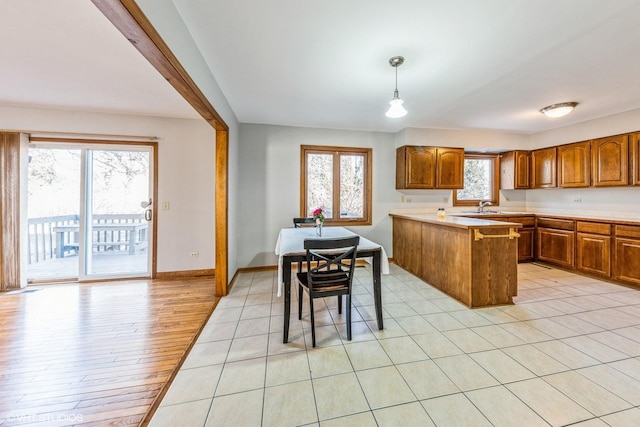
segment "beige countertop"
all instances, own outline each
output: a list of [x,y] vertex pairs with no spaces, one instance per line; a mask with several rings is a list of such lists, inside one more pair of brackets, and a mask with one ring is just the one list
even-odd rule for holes
[[458,228],[471,229],[504,228],[505,226],[518,228],[523,226],[521,224],[517,223],[484,219],[472,218],[464,216],[452,215],[447,215],[444,219],[440,219],[434,214],[422,214],[400,213],[390,213],[389,216],[400,218],[421,222],[434,224]]

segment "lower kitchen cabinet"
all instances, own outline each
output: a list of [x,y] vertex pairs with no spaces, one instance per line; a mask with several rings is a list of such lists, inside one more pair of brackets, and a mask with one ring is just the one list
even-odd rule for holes
[[536,241],[536,259],[542,261],[552,263],[564,267],[573,269],[575,265],[575,221],[566,219],[542,217],[538,217],[536,221],[537,226]]
[[613,279],[637,285],[640,285],[640,226],[615,225],[615,231],[613,259]]
[[576,226],[576,269],[592,275],[608,278],[611,274],[611,225],[603,223],[577,221]]
[[521,235],[518,239],[518,262],[533,261],[535,256],[534,247],[534,232],[534,228],[524,228],[517,231]]

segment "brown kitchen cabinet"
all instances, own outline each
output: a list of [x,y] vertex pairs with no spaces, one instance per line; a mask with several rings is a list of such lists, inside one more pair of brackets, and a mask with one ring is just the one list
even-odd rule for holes
[[464,188],[464,149],[452,148],[436,148],[436,188],[443,189],[460,189]]
[[591,169],[590,154],[590,142],[587,141],[564,145],[557,147],[557,171],[558,187],[572,188],[581,187],[588,187],[591,181],[590,174]]
[[396,149],[396,189],[453,189],[464,188],[464,148],[448,148],[413,146],[403,146]]
[[640,133],[635,133],[630,135],[630,142],[629,140],[630,148],[630,168],[631,172],[630,177],[630,185],[640,185]]
[[556,165],[556,160],[557,152],[556,147],[550,147],[548,148],[535,150],[531,151],[531,188],[554,188],[557,186]]
[[542,217],[537,219],[536,248],[536,259],[569,268],[574,268],[575,240],[575,226],[573,220],[568,220]]
[[596,187],[617,186],[625,186],[629,184],[629,171],[628,167],[629,155],[629,134],[611,136],[597,139],[591,141],[591,163],[592,185]]
[[501,172],[500,179],[500,188],[504,190],[519,189],[529,189],[530,169],[530,152],[517,150],[500,154],[500,168]]
[[611,274],[611,224],[580,221],[576,221],[576,269],[583,272],[593,275],[608,278]]
[[622,225],[614,225],[614,242],[613,261],[612,278],[624,282],[640,286],[640,226]]

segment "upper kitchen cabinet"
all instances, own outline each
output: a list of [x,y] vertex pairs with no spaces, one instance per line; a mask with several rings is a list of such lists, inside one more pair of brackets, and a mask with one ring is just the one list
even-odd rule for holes
[[631,168],[630,185],[640,185],[640,133],[635,133],[630,135],[630,160]]
[[556,147],[549,147],[551,148],[540,149],[531,151],[531,188],[553,188],[557,186],[556,167]]
[[591,161],[592,185],[596,187],[615,186],[624,186],[629,184],[629,171],[628,167],[629,153],[629,135],[625,134],[596,139],[591,141]]
[[436,151],[437,160],[436,165],[436,188],[445,189],[460,189],[464,188],[464,149],[454,148],[437,148]]
[[396,156],[396,189],[408,189],[463,188],[464,149],[458,148],[448,148],[413,146],[404,146],[397,149]]
[[580,187],[588,187],[590,184],[590,145],[589,141],[575,143],[559,146],[557,149],[557,172],[558,186],[571,188]]
[[529,189],[530,169],[530,153],[527,151],[510,151],[512,152],[503,153],[500,158],[500,166],[501,172],[500,179],[501,181],[500,188],[509,190],[514,189]]

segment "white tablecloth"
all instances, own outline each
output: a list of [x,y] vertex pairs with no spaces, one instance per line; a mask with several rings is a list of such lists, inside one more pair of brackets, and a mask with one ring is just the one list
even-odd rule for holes
[[[323,227],[322,233],[322,237],[317,236],[315,228],[309,227],[301,227],[299,228],[285,228],[281,229],[276,243],[275,254],[279,256],[278,265],[278,296],[282,296],[283,280],[282,282],[283,255],[289,255],[304,254],[304,240],[307,239],[347,237],[358,235],[343,227]],[[381,248],[381,274],[389,274],[389,264],[387,255],[383,247],[361,236],[358,248],[359,250],[374,249]],[[372,258],[364,258],[368,263],[372,263]]]

